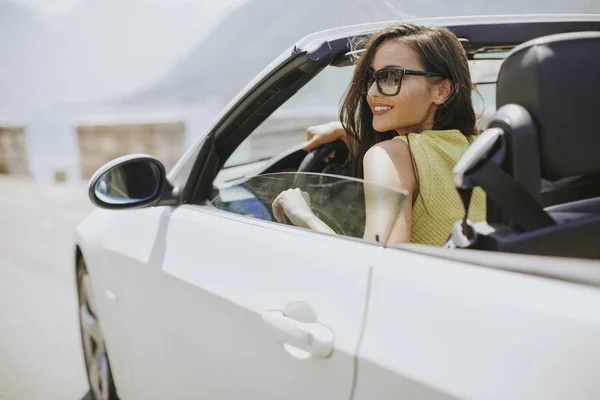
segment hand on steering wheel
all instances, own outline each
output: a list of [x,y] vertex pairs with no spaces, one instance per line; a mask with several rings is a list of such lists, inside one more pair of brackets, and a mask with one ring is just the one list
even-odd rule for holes
[[298,173],[327,173],[339,175],[348,175],[349,171],[344,170],[348,160],[349,152],[347,145],[341,140],[336,140],[332,142],[324,144],[308,153],[301,163],[298,169]]
[[303,147],[305,151],[310,152],[325,144],[333,142],[337,140],[344,140],[346,133],[339,121],[332,121],[332,122],[311,126],[306,129],[307,140]]

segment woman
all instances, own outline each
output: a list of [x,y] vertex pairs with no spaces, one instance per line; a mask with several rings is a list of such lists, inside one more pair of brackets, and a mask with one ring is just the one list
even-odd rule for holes
[[[446,242],[453,223],[462,218],[465,210],[451,179],[451,171],[477,133],[476,118],[471,99],[472,84],[466,54],[461,44],[453,33],[445,28],[403,24],[386,28],[371,38],[357,63],[352,81],[348,89],[340,111],[341,127],[334,123],[311,129],[316,133],[306,145],[306,151],[339,138],[345,139],[351,149],[354,174],[371,183],[407,190],[408,197],[399,216],[392,221],[388,243],[412,242],[440,246]],[[273,204],[275,217],[279,221],[326,232],[333,231],[311,213],[309,203],[297,188],[282,193]],[[373,226],[381,226],[381,209],[390,206],[366,192],[367,216],[365,238],[372,239]],[[473,221],[485,220],[485,198],[483,192],[476,190],[471,203],[469,218]]]

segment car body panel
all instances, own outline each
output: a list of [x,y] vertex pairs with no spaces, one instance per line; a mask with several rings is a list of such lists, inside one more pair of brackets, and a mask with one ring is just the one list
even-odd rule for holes
[[[93,243],[104,256],[98,264],[91,259],[90,274],[97,282],[98,292],[110,290],[117,299],[104,299],[105,306],[99,308],[100,319],[121,327],[131,339],[126,350],[117,346],[108,354],[113,359],[126,362],[129,371],[133,371],[134,379],[116,383],[133,385],[126,392],[135,398],[195,398],[197,385],[209,398],[279,398],[283,392],[290,398],[349,398],[354,376],[354,359],[364,316],[370,263],[382,249],[376,246],[234,215],[205,206],[183,206],[176,209],[154,207],[152,215],[135,210],[118,212],[119,218],[109,222],[115,233]],[[334,332],[336,348],[330,358],[297,359],[287,352],[262,321],[261,314],[268,310],[283,310],[294,301],[311,305],[319,321]],[[153,246],[118,246],[133,235],[143,238],[139,242]],[[86,220],[79,230],[87,230],[86,225],[98,221]],[[225,384],[229,379],[236,384]]]
[[[121,297],[136,278],[126,266],[133,263],[144,264],[148,262],[156,235],[158,234],[160,217],[163,209],[158,207],[134,210],[114,211],[98,209],[93,210],[76,228],[76,242],[86,265],[94,293],[95,302],[115,382],[120,394],[124,398],[135,398],[133,371],[130,367],[131,353],[130,343],[134,338],[130,336],[126,325],[127,311],[123,306]],[[132,236],[139,239],[132,241]]]
[[483,268],[416,254],[402,256],[405,264],[399,264],[397,250],[386,249],[374,266],[366,326],[360,349],[356,399],[388,399],[404,397],[430,399],[446,398],[529,399],[597,398],[600,388],[596,373],[600,367],[600,292],[597,288],[510,272]]

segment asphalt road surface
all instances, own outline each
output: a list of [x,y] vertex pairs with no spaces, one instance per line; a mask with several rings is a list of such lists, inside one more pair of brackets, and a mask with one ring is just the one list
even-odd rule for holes
[[53,399],[81,399],[88,390],[80,343],[76,292],[74,276],[74,257],[72,239],[75,226],[93,207],[87,198],[85,183],[36,184],[28,180],[0,175],[0,400]]

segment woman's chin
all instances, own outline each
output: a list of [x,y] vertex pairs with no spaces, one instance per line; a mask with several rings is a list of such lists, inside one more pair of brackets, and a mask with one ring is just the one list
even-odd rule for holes
[[385,132],[390,131],[395,129],[395,127],[388,123],[384,123],[383,121],[375,121],[374,119],[372,126],[375,131],[380,132]]

